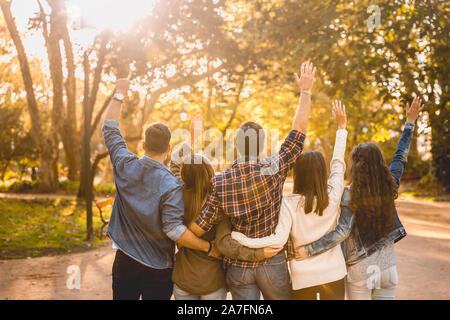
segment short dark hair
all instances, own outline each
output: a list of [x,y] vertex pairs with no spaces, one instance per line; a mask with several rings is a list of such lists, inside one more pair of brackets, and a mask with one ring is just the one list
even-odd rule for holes
[[158,123],[153,123],[149,125],[146,129],[145,134],[145,148],[147,152],[155,154],[162,154],[166,152],[169,146],[170,141],[171,137],[171,133],[168,127],[164,123],[156,122]]
[[[257,158],[264,148],[265,133],[262,127],[258,124],[252,121],[248,121],[241,125],[237,132],[236,138],[237,148],[240,155],[249,158]],[[251,147],[256,142],[256,149]]]

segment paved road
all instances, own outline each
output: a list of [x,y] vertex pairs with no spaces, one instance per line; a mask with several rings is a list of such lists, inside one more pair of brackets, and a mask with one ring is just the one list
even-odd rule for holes
[[[410,199],[398,199],[397,204],[401,218],[404,223],[408,233],[407,237],[396,245],[396,250],[400,282],[397,295],[397,299],[450,299],[450,202],[432,202]],[[112,295],[111,288],[111,269],[114,253],[108,245],[99,249],[89,252],[52,257],[45,257],[30,259],[0,261],[0,299],[110,299]],[[69,290],[66,285],[69,276],[66,272],[70,265],[79,266],[81,271],[81,289]]]

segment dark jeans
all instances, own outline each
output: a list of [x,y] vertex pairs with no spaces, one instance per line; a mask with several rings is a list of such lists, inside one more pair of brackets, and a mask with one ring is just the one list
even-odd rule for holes
[[345,278],[344,278],[337,281],[328,283],[322,285],[305,288],[298,290],[292,290],[292,299],[295,300],[345,300]]
[[155,269],[145,266],[127,255],[120,250],[117,250],[113,265],[112,278],[113,300],[137,300],[142,296],[142,300],[170,300],[173,289],[173,284],[171,279],[172,273],[172,269]]
[[290,278],[284,250],[270,259],[267,263],[256,268],[244,268],[232,266],[228,267],[226,280],[231,292],[233,300],[259,300],[262,293],[265,300],[288,300],[290,297]]

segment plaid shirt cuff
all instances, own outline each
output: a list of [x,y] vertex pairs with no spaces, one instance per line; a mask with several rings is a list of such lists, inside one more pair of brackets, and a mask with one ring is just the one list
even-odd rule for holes
[[206,232],[210,231],[213,226],[207,221],[201,217],[201,214],[195,221],[195,222],[200,228]]
[[287,254],[287,260],[289,261],[294,259],[295,255],[295,250],[293,242],[290,236],[287,242],[285,247]]
[[288,135],[286,139],[287,142],[294,144],[301,144],[301,147],[303,147],[304,141],[306,137],[307,136],[303,133],[297,130],[291,130]]

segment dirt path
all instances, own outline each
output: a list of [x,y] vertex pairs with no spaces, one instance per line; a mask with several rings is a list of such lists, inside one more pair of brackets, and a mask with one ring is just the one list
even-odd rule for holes
[[[397,203],[401,217],[409,235],[396,245],[396,250],[400,282],[397,295],[397,299],[450,299],[450,202],[433,202],[411,199],[399,199]],[[90,252],[52,257],[45,257],[30,259],[0,261],[0,299],[108,299],[112,298],[111,283],[111,269],[114,253],[109,244],[101,248]],[[72,265],[79,266],[81,273],[81,288],[71,290],[67,288],[66,283],[69,276],[67,268]]]

